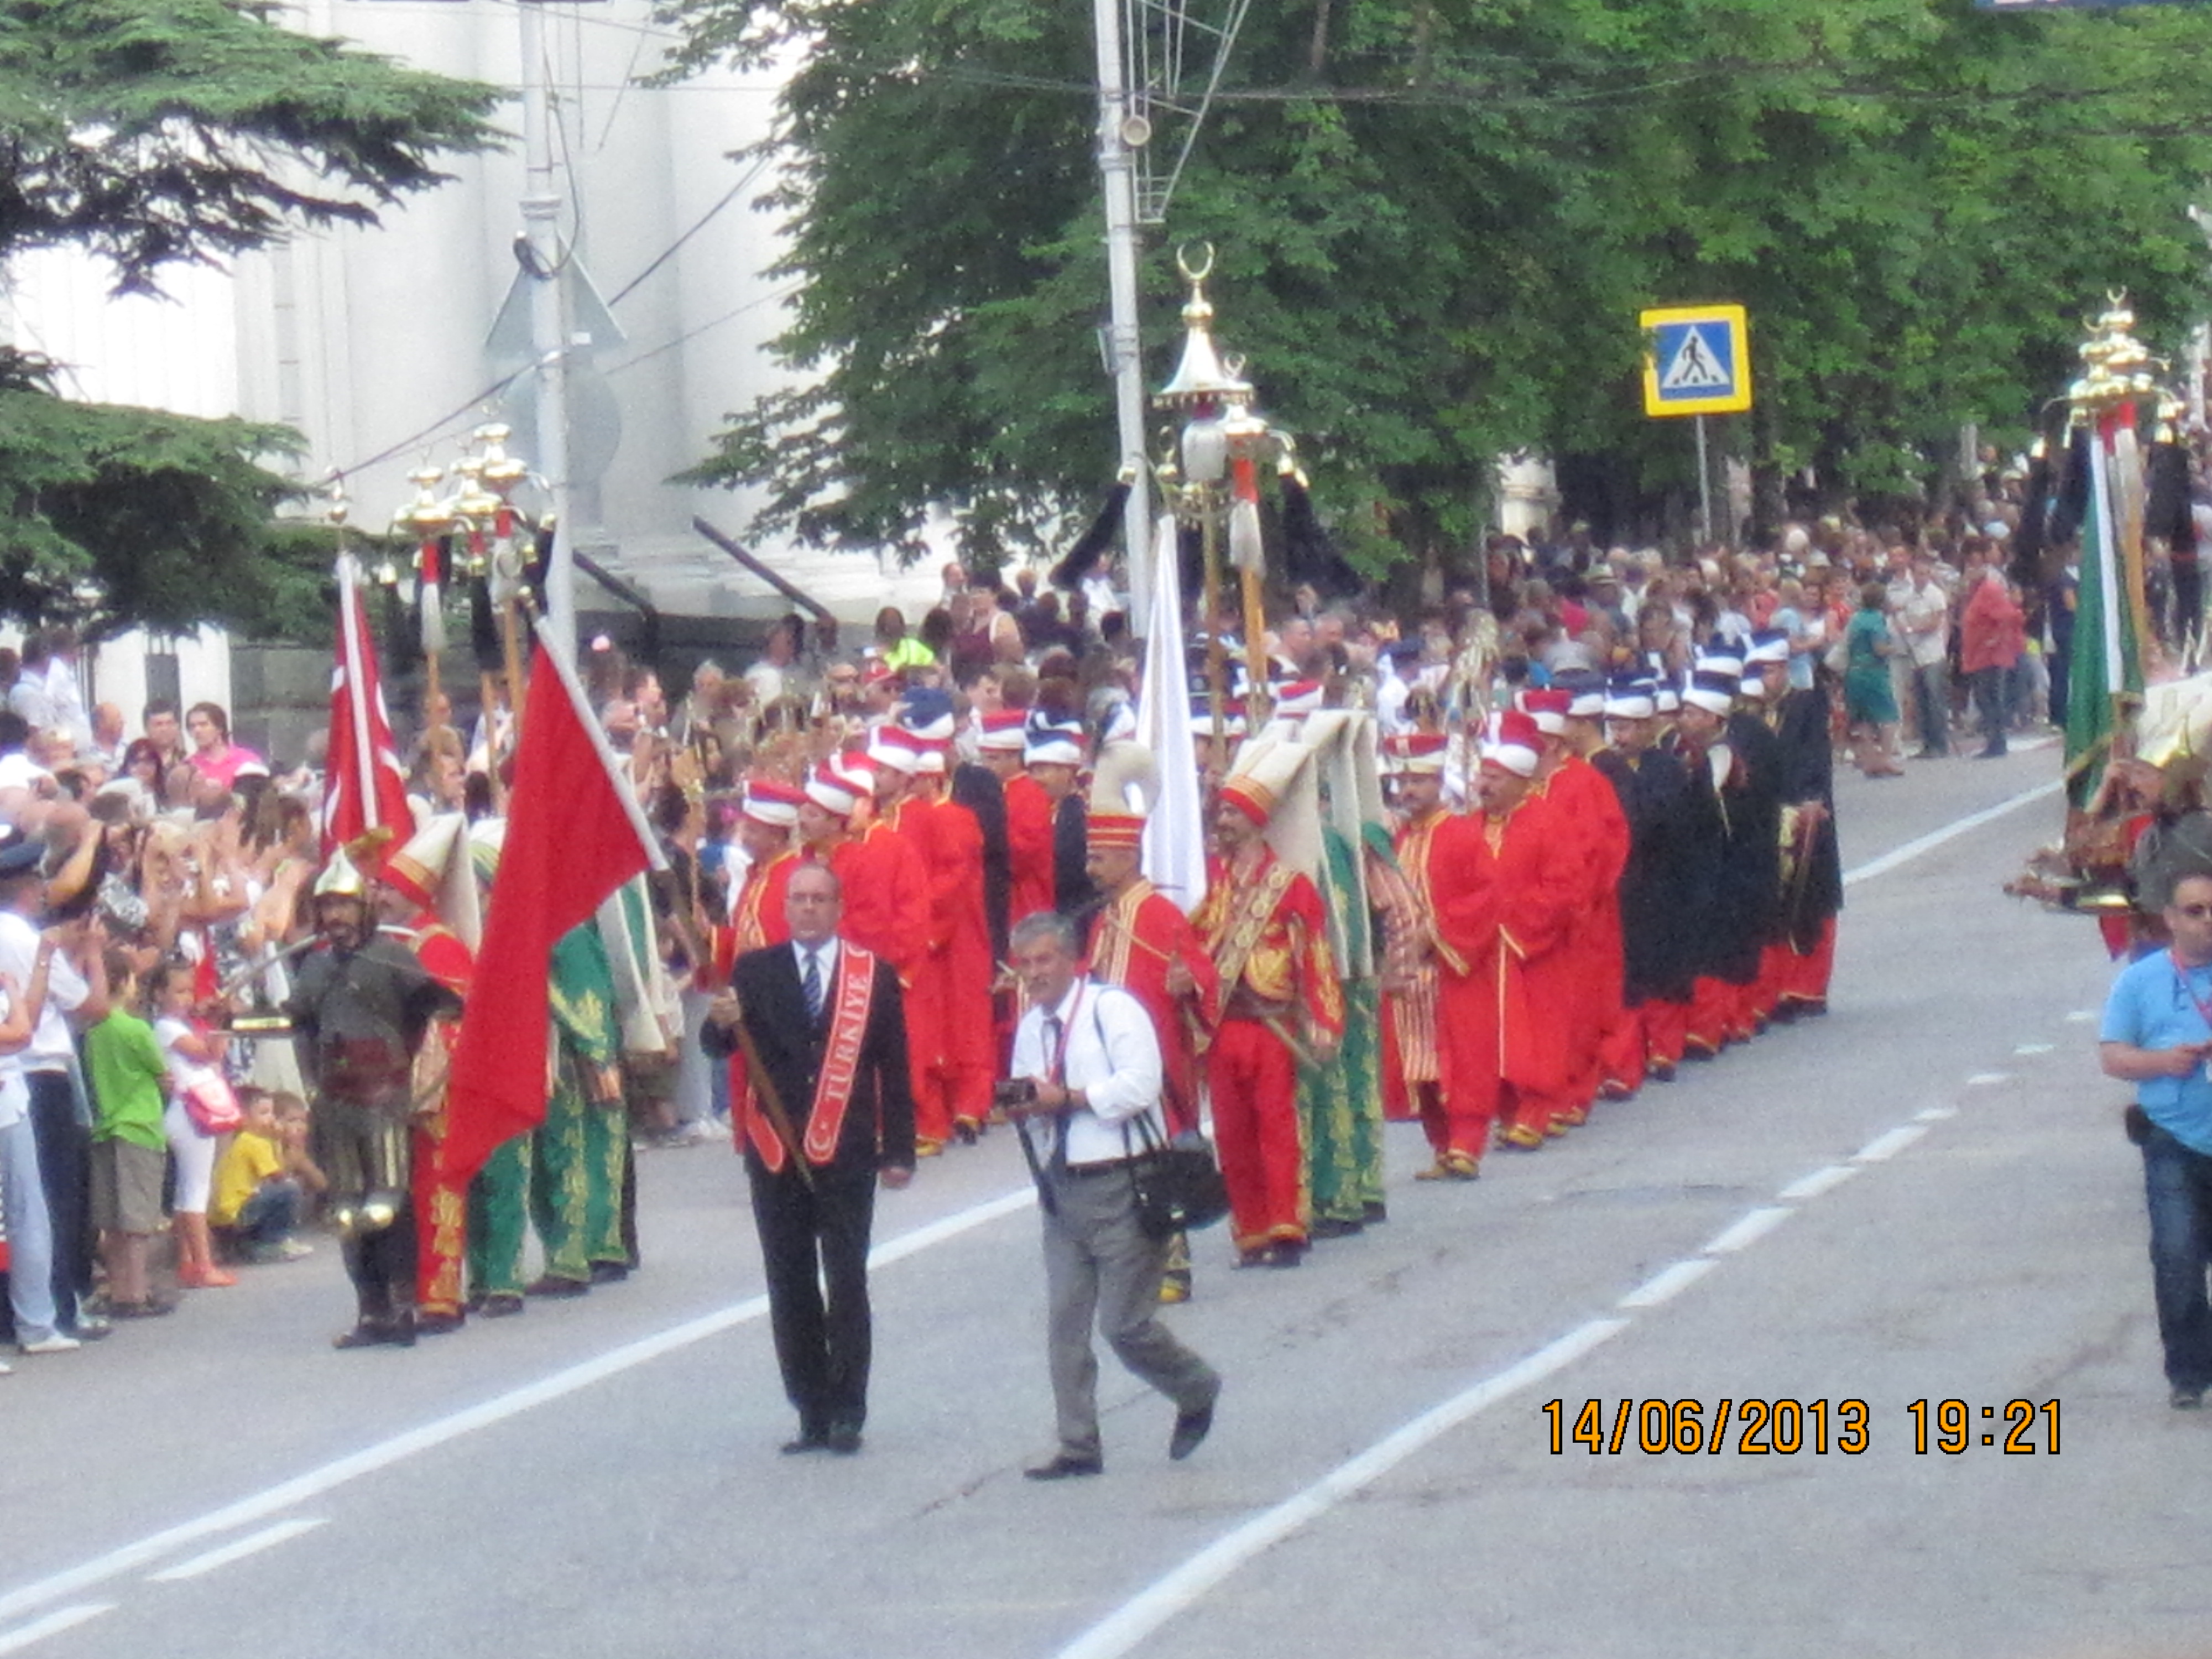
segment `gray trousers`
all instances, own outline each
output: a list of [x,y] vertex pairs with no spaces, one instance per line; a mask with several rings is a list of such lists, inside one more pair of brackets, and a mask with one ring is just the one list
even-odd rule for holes
[[1054,1212],[1042,1217],[1042,1243],[1047,1277],[1048,1353],[1060,1455],[1092,1461],[1103,1456],[1096,1399],[1098,1366],[1091,1339],[1093,1322],[1116,1357],[1130,1371],[1174,1401],[1180,1412],[1210,1406],[1221,1385],[1213,1368],[1182,1344],[1157,1316],[1158,1294],[1169,1245],[1146,1237],[1137,1222],[1133,1183],[1126,1171],[1095,1175],[1052,1176]]

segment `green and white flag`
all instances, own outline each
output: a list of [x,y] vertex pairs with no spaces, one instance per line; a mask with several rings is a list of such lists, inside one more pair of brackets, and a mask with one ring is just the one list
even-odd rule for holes
[[2081,528],[2081,566],[2065,714],[2066,774],[2069,801],[2085,808],[2101,783],[2117,720],[2117,699],[2124,693],[2142,690],[2142,673],[2122,565],[2106,434],[2099,430],[2088,443],[2090,483],[2088,508]]

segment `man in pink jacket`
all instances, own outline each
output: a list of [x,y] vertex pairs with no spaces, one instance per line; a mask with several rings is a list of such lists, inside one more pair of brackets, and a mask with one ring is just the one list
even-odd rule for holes
[[2008,721],[2006,690],[2012,669],[2024,647],[2024,611],[2011,595],[2002,569],[1994,565],[1985,568],[1961,615],[1961,665],[1969,680],[1985,744],[1976,758],[2000,757],[2007,752],[2006,731]]

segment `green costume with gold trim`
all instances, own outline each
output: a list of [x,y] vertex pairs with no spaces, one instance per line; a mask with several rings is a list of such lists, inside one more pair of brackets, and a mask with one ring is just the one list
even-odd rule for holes
[[621,1058],[611,966],[595,922],[586,921],[563,937],[551,951],[548,990],[555,1036],[555,1073],[545,1119],[532,1139],[528,1210],[544,1253],[546,1276],[589,1283],[594,1263],[629,1264],[622,1236],[621,1197],[629,1158],[627,1124],[618,1089],[602,1091],[599,1083]]
[[[1361,1224],[1384,1201],[1382,1077],[1380,981],[1373,975],[1350,976],[1348,964],[1375,960],[1371,942],[1372,921],[1364,902],[1358,861],[1360,850],[1331,823],[1322,825],[1324,857],[1319,887],[1331,918],[1330,939],[1345,941],[1336,960],[1348,969],[1342,983],[1345,1030],[1335,1055],[1327,1065],[1299,1066],[1297,1096],[1304,1145],[1312,1212],[1316,1219]],[[1395,864],[1384,836],[1381,856]]]

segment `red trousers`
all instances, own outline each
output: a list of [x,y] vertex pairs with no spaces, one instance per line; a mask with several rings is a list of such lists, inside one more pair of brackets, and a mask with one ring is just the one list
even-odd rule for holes
[[1633,1094],[1641,1088],[1645,1073],[1649,1038],[1643,1008],[1621,1007],[1601,1037],[1599,1059],[1601,1092]]
[[1691,1001],[1654,999],[1645,1000],[1634,1011],[1641,1023],[1645,1048],[1644,1067],[1672,1070],[1681,1063],[1686,1045],[1692,1008]]
[[1687,1041],[1690,1046],[1716,1054],[1728,1042],[1747,1041],[1754,1032],[1754,986],[1740,986],[1703,975],[1696,980],[1691,1003]]
[[1240,1250],[1255,1249],[1278,1241],[1304,1242],[1307,1237],[1304,1152],[1296,1097],[1296,1062],[1287,1044],[1261,1021],[1226,1018],[1216,1031],[1207,1059],[1217,1149],[1231,1203],[1234,1241]]

